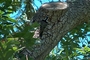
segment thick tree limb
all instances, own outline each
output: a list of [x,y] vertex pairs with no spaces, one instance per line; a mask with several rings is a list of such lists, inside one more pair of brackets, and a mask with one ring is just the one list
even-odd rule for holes
[[43,18],[44,20],[47,15],[49,17],[47,21],[48,23],[48,24],[45,29],[44,28],[43,34],[41,38],[41,43],[39,45],[35,45],[32,50],[33,51],[28,51],[30,58],[31,57],[35,60],[43,60],[49,53],[58,43],[67,32],[73,29],[79,25],[89,20],[90,20],[90,0],[76,0],[76,1],[68,3],[67,4],[69,5],[67,9],[67,7],[63,5],[62,7],[59,7],[59,4],[61,2],[58,2],[58,4],[56,2],[57,7],[62,8],[63,6],[66,8],[62,9],[57,9],[59,8],[55,9],[51,7],[54,7],[50,5],[52,3],[50,3],[45,6],[45,4],[41,6],[37,13],[35,15],[33,19],[33,20],[37,19],[37,22],[41,23],[40,22]]

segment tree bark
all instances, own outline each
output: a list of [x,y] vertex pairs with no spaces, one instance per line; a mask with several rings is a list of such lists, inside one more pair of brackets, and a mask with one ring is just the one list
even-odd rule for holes
[[[77,0],[73,2],[68,2],[68,4],[67,2],[68,6],[67,8],[58,10],[57,8],[56,10],[50,9],[46,9],[47,7],[45,7],[42,5],[34,17],[34,18],[39,20],[40,21],[36,21],[40,23],[40,22],[43,18],[44,20],[46,16],[50,17],[48,19],[48,24],[45,28],[43,32],[42,37],[41,36],[40,40],[41,38],[40,43],[39,45],[34,45],[34,46],[31,51],[28,51],[28,53],[26,49],[26,53],[27,52],[29,56],[33,58],[33,60],[44,60],[45,58],[50,52],[58,43],[62,38],[63,37],[64,37],[67,32],[68,34],[68,32],[76,27],[81,24],[85,22],[88,22],[90,19],[90,0]],[[39,14],[42,14],[42,12],[45,13],[45,17],[41,16],[43,15],[36,16]],[[50,8],[51,8],[53,7],[48,7]],[[40,16],[40,18],[38,17]],[[52,13],[49,13],[50,12]]]

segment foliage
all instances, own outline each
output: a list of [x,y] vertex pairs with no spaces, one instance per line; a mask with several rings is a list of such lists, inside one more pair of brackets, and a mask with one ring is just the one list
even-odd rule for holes
[[[0,55],[1,53],[0,59],[3,60],[12,59],[12,58],[16,51],[17,52],[18,51],[18,47],[16,46],[19,46],[19,41],[18,43],[17,38],[13,39],[15,38],[9,38],[6,40],[2,40],[0,43]],[[9,55],[8,56],[8,54],[9,54]]]
[[[25,47],[29,49],[30,49],[30,47],[34,44],[36,39],[32,38],[33,34],[34,34],[33,32],[34,28],[38,26],[37,23],[36,23],[32,25],[26,21],[28,21],[28,19],[31,19],[35,12],[35,11],[32,5],[33,1],[34,0],[25,0],[27,1],[21,0],[0,0],[0,60],[15,60],[17,58],[21,58],[21,60],[25,60],[26,58],[26,56],[24,56],[21,54],[20,53],[24,46]],[[90,37],[90,23],[86,24],[86,23],[83,24],[77,27],[71,31],[66,34],[59,43],[50,53],[45,60],[64,60],[62,59],[67,60],[73,60],[82,59],[79,57],[78,59],[78,56],[82,55],[83,56],[82,60],[85,59],[90,59],[87,57],[90,57],[90,45],[89,47],[90,38],[87,37]],[[20,10],[18,9],[21,9],[19,13],[16,15],[21,14],[15,19],[13,19],[10,15],[15,13],[16,12]],[[25,7],[26,8],[21,8],[22,4],[23,2]],[[44,0],[39,0],[39,2],[41,2]],[[27,19],[25,18],[26,16],[27,18]],[[24,9],[23,11],[21,10]]]
[[90,41],[88,37],[90,37],[89,33],[90,35],[89,31],[90,31],[88,28],[90,28],[89,24],[84,23],[84,24],[81,25],[72,30],[66,34],[58,44],[51,52],[47,57],[45,60],[59,60],[57,59],[61,60],[65,59],[63,60],[79,60],[77,59],[84,60],[88,60],[90,57],[90,55],[89,51],[90,53],[90,48],[89,43]]
[[[23,16],[25,12],[22,12],[22,16],[20,16],[16,19],[12,18],[11,15],[12,14],[13,14],[19,10],[19,8],[20,10],[23,2],[24,4],[26,3],[22,0],[0,0],[0,60],[10,60],[17,59],[15,57],[17,56],[18,52],[20,52],[23,48],[24,47],[30,49],[30,45],[31,46],[34,44],[35,40],[36,39],[32,38],[33,34],[33,32],[30,32],[34,30],[33,26],[34,27],[38,26],[37,25],[36,23],[31,26],[29,23],[27,23],[23,17]],[[32,12],[28,12],[30,13],[34,13],[34,11],[31,7],[30,10],[31,11],[32,9]],[[29,11],[23,10],[27,12]],[[21,14],[20,11],[19,14]]]

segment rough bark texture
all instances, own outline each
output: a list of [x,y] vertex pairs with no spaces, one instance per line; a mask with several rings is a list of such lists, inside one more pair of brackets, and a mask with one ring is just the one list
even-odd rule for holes
[[[69,5],[68,8],[62,10],[62,8],[60,12],[60,10],[52,10],[54,11],[47,9],[41,7],[38,11],[34,17],[36,19],[38,19],[37,22],[39,21],[40,24],[40,20],[45,19],[46,15],[47,16],[49,17],[47,21],[48,21],[48,25],[46,26],[44,30],[41,38],[40,43],[39,45],[35,45],[31,51],[28,51],[29,56],[33,58],[33,60],[44,60],[47,55],[58,43],[63,36],[69,31],[73,29],[79,25],[83,23],[88,21],[89,19],[90,21],[90,0],[77,0],[73,2],[68,2],[67,4]],[[37,15],[40,14],[42,15]]]

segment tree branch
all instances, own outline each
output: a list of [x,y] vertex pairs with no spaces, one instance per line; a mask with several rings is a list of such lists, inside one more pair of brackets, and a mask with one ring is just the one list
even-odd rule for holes
[[[65,34],[79,25],[89,20],[90,18],[90,0],[77,0],[73,2],[72,2],[66,4],[65,2],[65,4],[60,2],[56,3],[51,3],[43,4],[35,15],[33,19],[34,20],[40,23],[42,22],[40,22],[43,18],[44,20],[47,15],[49,17],[47,21],[48,23],[48,24],[45,29],[44,28],[43,34],[40,41],[41,43],[38,45],[34,45],[33,49],[32,50],[28,52],[30,57],[31,57],[35,60],[41,60],[45,59],[45,58],[50,51],[55,47]],[[68,8],[65,6],[68,4]],[[62,5],[62,6],[60,5],[61,3]],[[57,6],[54,6],[55,5]]]

